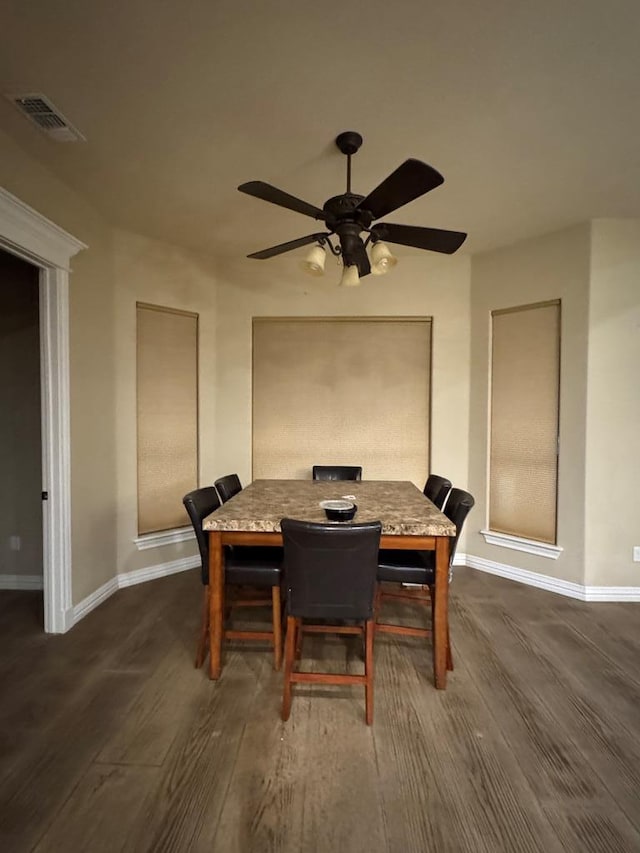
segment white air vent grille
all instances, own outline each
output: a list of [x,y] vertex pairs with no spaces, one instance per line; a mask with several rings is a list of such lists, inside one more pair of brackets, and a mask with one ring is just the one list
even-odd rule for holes
[[19,95],[10,94],[6,97],[31,121],[47,134],[50,138],[60,142],[87,141],[84,137],[43,94],[36,93]]

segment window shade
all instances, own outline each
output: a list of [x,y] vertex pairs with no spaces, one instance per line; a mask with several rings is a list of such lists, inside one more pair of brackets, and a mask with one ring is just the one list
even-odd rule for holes
[[313,464],[361,464],[365,479],[407,479],[422,485],[428,472],[429,438],[431,325],[430,318],[255,318],[253,330],[253,478],[310,478]]
[[554,302],[492,313],[492,348],[489,525],[490,530],[555,544],[556,540],[557,452],[559,407],[560,303]]
[[182,504],[182,496],[198,486],[198,387],[197,383],[198,315],[138,303],[137,308],[137,449],[138,471],[138,530],[141,534],[188,525],[189,521]]

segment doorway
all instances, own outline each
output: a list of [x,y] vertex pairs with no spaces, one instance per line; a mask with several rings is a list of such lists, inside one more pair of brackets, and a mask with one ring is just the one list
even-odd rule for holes
[[[39,268],[7,252],[0,249],[0,398],[3,404],[0,410],[0,466],[3,474],[0,480],[0,590],[43,590],[42,476],[39,299]],[[40,595],[38,611],[42,625],[42,599]]]
[[38,268],[39,278],[39,299],[42,455],[42,490],[47,492],[48,500],[42,501],[43,575],[44,630],[48,633],[63,633],[73,626],[71,550],[69,336],[69,270],[71,258],[87,246],[0,186],[0,248]]

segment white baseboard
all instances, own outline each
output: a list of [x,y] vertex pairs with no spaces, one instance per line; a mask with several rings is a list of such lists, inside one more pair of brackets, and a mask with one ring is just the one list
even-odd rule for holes
[[199,556],[193,556],[164,563],[130,572],[117,575],[118,583],[118,588],[123,588],[153,580],[201,566],[201,561]]
[[0,574],[0,589],[11,590],[43,590],[43,575],[12,575]]
[[200,559],[197,555],[176,560],[137,570],[116,575],[79,603],[73,607],[69,628],[83,618],[107,599],[120,588],[124,588],[195,568],[200,566]]
[[[454,560],[454,566],[463,565],[521,583],[584,601],[640,602],[640,587],[594,586],[587,586],[466,554],[457,553]],[[69,616],[67,629],[71,627],[113,594],[119,589],[153,580],[198,567],[201,559],[195,556],[180,559],[125,573],[121,573],[108,581],[78,604],[74,606]],[[0,589],[42,589],[42,578],[35,576],[6,576],[0,576]],[[20,579],[21,586],[10,584]]]
[[537,573],[467,554],[457,554],[453,565],[463,565],[521,583],[584,601],[635,602],[640,602],[640,587],[604,586],[588,586]]
[[640,587],[626,587],[620,586],[616,587],[604,586],[585,586],[586,596],[585,601],[632,602],[640,602]]
[[195,533],[190,524],[189,527],[185,527],[143,535],[133,540],[139,550],[145,550],[180,543],[186,541],[195,540]]
[[72,608],[71,617],[67,626],[67,630],[106,600],[119,589],[118,575],[108,581]]

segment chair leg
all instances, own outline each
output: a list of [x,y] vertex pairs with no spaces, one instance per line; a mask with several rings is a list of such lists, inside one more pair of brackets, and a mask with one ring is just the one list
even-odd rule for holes
[[274,670],[280,670],[282,661],[282,643],[281,620],[281,610],[280,589],[279,585],[272,586],[272,616],[273,632],[274,654]]
[[299,619],[296,624],[295,643],[295,660],[301,660],[303,638],[303,632],[302,623]]
[[374,615],[373,619],[374,625],[374,631],[379,619],[379,615],[381,604],[381,595],[382,595],[380,582],[376,584],[374,599]]
[[198,641],[195,662],[195,668],[201,668],[206,657],[208,647],[209,627],[209,585],[204,586],[203,604],[200,633]]
[[371,725],[373,721],[373,692],[374,686],[373,647],[375,628],[375,619],[365,621],[365,674],[366,678],[365,689],[365,697],[366,709],[365,713],[367,725]]
[[292,695],[291,694],[291,675],[294,664],[296,645],[297,621],[294,617],[288,615],[287,622],[285,648],[284,671],[284,680],[282,710],[281,715],[283,721],[287,721],[290,715]]

